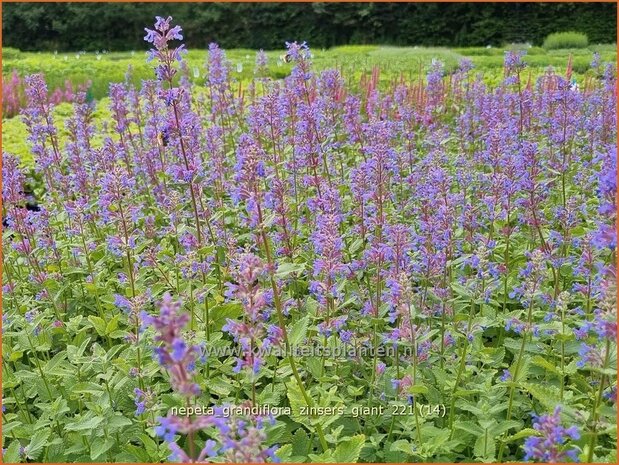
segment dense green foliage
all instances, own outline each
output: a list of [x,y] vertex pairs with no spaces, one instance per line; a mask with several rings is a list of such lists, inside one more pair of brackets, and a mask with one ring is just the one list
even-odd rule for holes
[[586,34],[575,32],[560,32],[551,34],[545,39],[543,46],[545,49],[550,50],[572,48],[586,48],[588,44],[588,39]]
[[205,48],[212,40],[227,48],[239,47],[272,49],[281,48],[286,40],[307,40],[314,49],[336,45],[378,43],[398,45],[468,46],[520,42],[529,42],[540,45],[548,34],[563,30],[571,30],[587,34],[591,43],[610,43],[616,41],[616,5],[608,3],[568,3],[554,4],[522,3],[440,3],[296,3],[292,4],[274,3],[151,4],[141,3],[102,4],[82,3],[18,4],[8,3],[3,6],[3,37],[5,45],[30,50],[129,50],[142,48],[143,24],[149,23],[155,15],[165,12],[181,22],[188,38],[187,46]]

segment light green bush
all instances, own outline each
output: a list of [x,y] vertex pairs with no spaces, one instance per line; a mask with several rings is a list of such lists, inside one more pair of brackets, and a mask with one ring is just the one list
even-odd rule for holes
[[2,50],[2,55],[4,59],[14,59],[18,58],[21,52],[17,49],[9,47],[3,47]]
[[564,32],[554,33],[547,36],[543,44],[543,48],[547,50],[578,48],[586,48],[588,45],[588,39],[586,34],[572,31],[568,32]]

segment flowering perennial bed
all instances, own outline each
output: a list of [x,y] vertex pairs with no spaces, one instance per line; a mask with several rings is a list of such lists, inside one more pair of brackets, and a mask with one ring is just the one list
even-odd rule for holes
[[[94,120],[92,104],[80,92],[65,128],[56,127],[43,75],[27,77],[27,108],[22,112],[37,170],[28,174],[12,154],[3,153],[3,436],[5,461],[156,461],[313,462],[616,461],[616,130],[615,69],[593,62],[594,71],[578,87],[561,72],[530,76],[522,52],[506,53],[504,83],[489,89],[466,61],[448,77],[437,60],[424,78],[379,85],[379,70],[352,89],[336,69],[314,74],[307,45],[290,43],[285,60],[295,63],[291,75],[281,82],[263,78],[265,55],[258,52],[254,82],[245,90],[234,87],[225,53],[214,44],[209,49],[205,91],[198,92],[188,78],[180,28],[159,17],[153,30],[146,29],[156,76],[138,89],[123,82],[110,85],[111,121]],[[25,192],[33,189],[39,205],[29,203]]]

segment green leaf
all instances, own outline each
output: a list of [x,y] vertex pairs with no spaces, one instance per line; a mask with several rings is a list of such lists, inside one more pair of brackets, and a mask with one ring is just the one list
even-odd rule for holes
[[306,338],[309,322],[309,316],[305,316],[292,325],[292,327],[289,331],[289,340],[292,350],[302,342]]
[[364,386],[357,386],[347,385],[347,393],[353,397],[357,397],[360,396],[365,392],[367,388]]
[[47,443],[47,440],[52,432],[48,429],[49,430],[40,430],[34,433],[32,437],[30,442],[26,448],[28,458],[35,460],[39,457],[43,449]]
[[505,351],[504,347],[495,348],[487,347],[482,350],[481,354],[484,359],[484,362],[489,364],[491,366],[498,366],[502,363],[505,358]]
[[458,296],[465,297],[468,299],[470,299],[472,295],[470,290],[456,282],[451,282],[451,286],[453,290]]
[[111,448],[114,444],[114,440],[110,438],[106,439],[97,437],[92,441],[91,447],[90,458],[94,461],[100,457]]
[[82,382],[74,385],[70,392],[73,394],[79,394],[100,395],[103,391],[103,387],[97,384],[90,382]]
[[19,463],[19,456],[20,442],[17,440],[13,440],[4,454],[2,460],[3,463]]
[[84,453],[85,454],[87,453],[86,446],[81,441],[77,442],[76,442],[68,447],[65,448],[64,451],[65,456],[69,456],[73,454],[80,454]]
[[291,412],[291,416],[293,420],[307,427],[313,431],[314,429],[312,425],[310,416],[302,414],[302,409],[306,407],[307,405],[299,388],[294,379],[288,385],[287,396],[290,404]]
[[492,433],[486,430],[486,432],[477,438],[474,448],[474,455],[477,457],[482,459],[487,462],[494,460],[496,449],[496,442],[492,436]]
[[509,430],[510,429],[515,428],[519,428],[523,425],[519,422],[514,420],[508,420],[510,421],[505,421],[496,426],[492,429],[493,436],[496,437]]
[[68,404],[66,399],[59,397],[53,402],[50,414],[52,414],[56,420],[61,417],[66,413],[70,411]]
[[242,305],[237,302],[231,302],[229,303],[217,305],[212,308],[210,313],[211,323],[215,329],[219,331],[225,323],[226,319],[235,319],[242,314]]
[[120,330],[116,330],[114,331],[113,331],[108,334],[110,338],[115,339],[125,338],[129,333],[126,331]]
[[422,385],[413,385],[408,389],[408,393],[413,394],[426,394],[428,393],[428,389],[426,386]]
[[283,386],[279,384],[275,385],[270,384],[265,387],[260,394],[259,393],[257,399],[259,405],[263,405],[267,404],[272,405],[279,405],[285,390]]
[[115,315],[107,324],[105,329],[105,333],[109,335],[110,334],[114,332],[118,327],[119,315]]
[[92,431],[103,422],[103,418],[99,417],[86,418],[84,417],[73,423],[67,423],[65,427],[65,431],[86,431],[90,432]]
[[346,441],[341,443],[337,446],[333,456],[336,462],[341,463],[355,463],[357,462],[362,449],[365,443],[365,435],[361,434],[350,438]]
[[480,391],[475,389],[458,389],[454,394],[455,397],[466,397],[475,395],[480,393]]
[[144,433],[139,434],[140,441],[141,440],[145,447],[147,452],[152,456],[156,456],[157,452],[157,444],[151,437]]
[[413,448],[411,443],[407,440],[402,439],[396,441],[392,443],[390,447],[390,451],[395,451],[402,452],[410,456],[413,452]]
[[304,360],[305,364],[305,368],[310,372],[315,379],[319,380],[323,374],[322,371],[322,358],[315,356],[317,357],[305,357]]
[[281,279],[286,277],[291,274],[296,273],[302,273],[305,269],[305,263],[283,263],[278,265],[277,270],[275,274],[277,278]]
[[550,362],[545,358],[541,356],[537,355],[532,358],[531,361],[533,364],[543,368],[555,374],[560,375],[560,372],[554,364]]
[[536,436],[540,433],[536,430],[531,428],[526,428],[508,437],[504,440],[505,443],[510,442],[531,436]]
[[17,361],[18,360],[22,358],[23,354],[23,352],[19,351],[13,351],[12,353],[11,351],[9,358],[7,359],[11,362]]
[[547,384],[545,385],[529,383],[523,383],[522,385],[524,389],[525,389],[543,405],[549,410],[553,410],[560,401],[560,393],[559,389],[553,386]]
[[577,362],[578,361],[574,360],[564,367],[564,371],[566,375],[571,375],[575,374],[578,370]]
[[89,315],[88,319],[93,325],[95,329],[100,336],[105,336],[106,332],[107,323],[101,318],[93,315]]
[[17,430],[25,428],[25,426],[19,421],[9,421],[11,422],[3,423],[2,426],[2,432],[3,436],[8,437],[8,435],[12,430],[17,429]]
[[591,367],[591,370],[596,372],[600,374],[608,376],[612,378],[616,377],[616,373],[617,373],[616,369],[611,368],[607,368]]
[[282,462],[288,462],[291,456],[292,452],[292,445],[290,444],[285,444],[285,445],[281,447],[277,450],[275,454],[281,461]]
[[485,415],[485,412],[476,405],[471,403],[471,402],[464,400],[460,400],[456,402],[456,406],[461,409],[470,412],[477,417],[481,417]]
[[119,413],[107,419],[107,424],[110,432],[113,432],[117,430],[121,430],[123,427],[131,425],[132,421],[128,418]]
[[43,370],[45,373],[50,375],[55,374],[61,375],[64,374],[64,371],[55,372],[55,370],[61,363],[66,357],[66,352],[62,351],[54,356],[52,359],[47,362]]
[[[521,340],[516,340],[512,338],[505,338],[503,343],[504,347],[511,351],[515,354],[519,353],[521,348],[522,342]],[[539,354],[540,350],[537,344],[530,342],[526,342],[524,346],[525,351],[530,353]]]
[[307,434],[303,428],[299,428],[293,436],[292,443],[292,454],[296,456],[304,456],[308,453],[309,445],[309,439]]
[[514,377],[512,382],[517,384],[525,382],[528,378],[530,369],[530,360],[528,357],[524,357],[520,363],[519,368],[516,372],[516,367],[519,361],[515,359],[510,368],[510,373],[515,373],[517,374]]
[[473,435],[477,437],[485,433],[484,432],[483,429],[478,425],[473,422],[469,421],[459,421],[454,424],[455,428],[464,431]]
[[220,396],[226,396],[230,393],[232,389],[231,382],[224,380],[221,378],[216,378],[208,381],[208,387],[211,391]]
[[315,454],[309,454],[309,458],[312,464],[313,463],[333,463],[337,462],[333,459],[333,453],[330,451],[325,451],[324,453],[319,455]]
[[283,442],[282,438],[286,432],[286,425],[282,422],[276,424],[270,427],[267,431],[267,435],[266,442],[268,444],[280,444]]
[[129,444],[123,447],[139,462],[144,463],[148,463],[150,458],[147,452],[143,448],[136,446],[132,444]]
[[361,249],[363,245],[363,239],[359,237],[353,241],[350,245],[349,248],[349,252],[352,254],[356,253],[357,251]]

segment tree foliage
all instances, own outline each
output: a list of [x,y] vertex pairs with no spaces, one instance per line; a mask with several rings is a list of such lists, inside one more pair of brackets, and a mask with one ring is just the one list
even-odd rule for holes
[[591,43],[612,43],[616,41],[616,5],[608,3],[474,3],[318,3],[105,3],[63,3],[29,4],[9,3],[3,6],[3,45],[27,50],[129,50],[143,47],[141,36],[144,24],[150,23],[155,15],[171,15],[184,26],[188,46],[204,48],[213,40],[227,48],[277,49],[283,47],[285,41],[311,39],[311,47],[330,47],[335,45],[377,43],[396,45],[438,45],[447,46],[500,45],[507,42],[530,42],[539,46],[548,34],[567,30],[586,33]]

